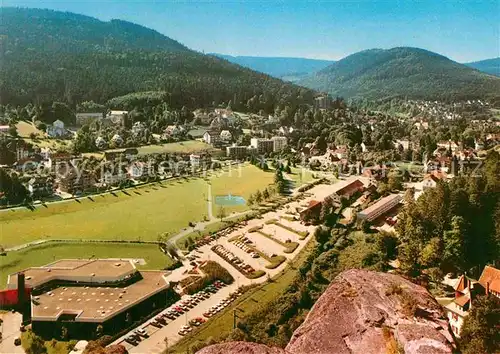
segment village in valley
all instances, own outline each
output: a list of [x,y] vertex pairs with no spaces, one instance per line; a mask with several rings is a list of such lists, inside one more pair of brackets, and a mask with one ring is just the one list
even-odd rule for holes
[[450,2],[332,1],[283,2],[221,1],[35,1],[5,0],[0,10],[1,55],[0,126],[0,353],[57,354],[311,354],[500,354],[500,78],[498,50],[498,0]]
[[[376,233],[396,236],[399,214],[410,202],[415,203],[425,193],[461,175],[475,173],[489,153],[500,147],[500,122],[489,115],[490,109],[481,101],[460,103],[448,114],[450,107],[433,102],[408,101],[401,105],[408,114],[392,114],[348,108],[343,101],[319,95],[314,106],[288,125],[287,108],[273,116],[232,112],[231,107],[167,113],[173,120],[160,127],[158,119],[140,119],[148,109],[74,113],[70,124],[56,119],[51,125],[32,120],[13,120],[16,111],[3,106],[3,120],[11,124],[1,126],[2,174],[17,191],[2,190],[2,243],[4,265],[2,302],[28,308],[32,332],[46,338],[63,331],[62,340],[72,338],[77,347],[102,334],[131,353],[160,353],[167,346],[187,344],[185,338],[223,311],[226,322],[230,316],[225,308],[254,292],[256,287],[264,291],[270,279],[278,279],[303,257],[324,223],[353,231],[342,241]],[[454,297],[438,296],[448,314],[451,328],[458,338],[465,315],[481,291],[498,295],[499,270],[486,266],[477,281],[467,275],[443,280],[443,285],[454,289]],[[472,105],[487,118],[470,120],[459,135],[448,133],[463,122],[460,112],[467,113]],[[151,210],[160,210],[173,203],[181,208],[176,213],[151,216]],[[75,228],[72,224],[60,224],[76,218],[88,226]],[[47,257],[25,257],[46,248]],[[327,123],[331,132],[313,133]],[[388,267],[399,268],[399,260],[388,262]],[[103,229],[94,226],[103,222]]]

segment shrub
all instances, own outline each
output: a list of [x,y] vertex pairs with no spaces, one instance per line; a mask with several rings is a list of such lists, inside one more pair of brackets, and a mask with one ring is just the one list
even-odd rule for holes
[[265,266],[268,269],[274,269],[281,265],[287,258],[284,256],[281,255],[273,257],[268,261],[271,263]]
[[165,270],[173,270],[181,267],[182,266],[182,262],[178,260],[176,261],[172,264],[166,267],[165,266]]
[[206,274],[204,277],[199,277],[199,280],[196,280],[184,287],[184,291],[189,294],[192,294],[201,290],[208,285],[212,283],[216,280],[220,280],[227,284],[232,284],[234,281],[234,279],[230,273],[223,267],[219,263],[212,261],[207,261],[206,264],[199,268]]
[[256,226],[249,229],[248,232],[253,233],[251,232],[256,232],[262,229],[263,228],[262,225],[258,225],[260,226]]
[[395,294],[399,295],[402,294],[403,290],[400,284],[392,283],[387,289],[385,292],[385,295],[388,296]]
[[245,276],[249,279],[256,279],[261,277],[265,275],[267,273],[262,270],[257,270]]

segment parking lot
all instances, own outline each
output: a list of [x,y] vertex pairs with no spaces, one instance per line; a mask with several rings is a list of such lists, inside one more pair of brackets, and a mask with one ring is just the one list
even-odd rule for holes
[[[188,270],[192,269],[194,264],[200,264],[204,261],[209,260],[217,262],[229,272],[235,280],[232,284],[222,286],[215,292],[203,297],[190,306],[185,302],[192,298],[188,295],[183,295],[180,301],[162,312],[139,327],[147,333],[143,336],[134,334],[134,330],[114,342],[125,345],[129,353],[162,353],[165,349],[165,337],[169,346],[174,344],[184,336],[190,333],[221,311],[231,304],[231,295],[236,298],[240,286],[263,282],[267,280],[266,274],[272,277],[278,274],[288,265],[284,262],[274,269],[268,269],[269,261],[260,256],[254,257],[254,249],[270,257],[274,255],[293,259],[307,243],[314,231],[314,226],[307,226],[298,221],[291,221],[291,215],[298,217],[297,208],[302,208],[310,200],[319,199],[325,194],[328,187],[332,190],[332,186],[319,185],[307,192],[302,200],[292,202],[276,211],[266,213],[260,218],[252,219],[217,238],[206,242],[186,255],[189,259],[185,260],[182,267],[173,271],[167,278],[172,281],[179,281],[187,276]],[[261,231],[284,243],[289,242],[297,242],[298,246],[293,253],[284,253],[285,247],[279,243],[257,232],[248,232],[255,227],[261,227]],[[245,272],[240,270],[242,266],[249,266],[256,271],[265,272],[264,276],[254,279],[250,279]],[[181,304],[186,307],[176,316],[166,316]],[[141,339],[133,344],[128,343],[124,340],[132,334]],[[295,233],[280,226],[272,224],[273,220],[296,231]],[[309,236],[303,239],[297,234],[301,232],[309,232]],[[161,316],[164,323],[157,323]],[[232,260],[239,259],[237,264]],[[192,321],[196,319],[202,319],[197,322]],[[317,188],[319,196],[315,193]]]

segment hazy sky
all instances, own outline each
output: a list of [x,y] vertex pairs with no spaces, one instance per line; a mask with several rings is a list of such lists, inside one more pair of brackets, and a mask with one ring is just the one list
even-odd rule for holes
[[500,0],[483,1],[479,0],[470,1],[448,0],[396,1],[342,0],[295,1],[251,0],[244,1],[228,0],[183,1],[125,0],[80,1],[44,0],[0,0],[2,6],[13,6],[47,8],[75,12],[106,20],[116,18],[131,21],[154,29],[198,51],[213,52],[236,55],[275,56],[290,56],[329,59],[339,59],[360,50],[372,48],[389,48],[397,46],[408,46],[419,47],[440,53],[460,62],[478,60],[500,56]]

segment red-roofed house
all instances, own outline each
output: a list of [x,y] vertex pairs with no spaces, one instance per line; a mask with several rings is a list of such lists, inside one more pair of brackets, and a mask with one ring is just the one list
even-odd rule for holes
[[485,267],[478,282],[473,280],[464,275],[460,277],[458,282],[454,289],[455,291],[455,299],[444,307],[449,321],[450,326],[455,336],[460,337],[460,331],[465,318],[468,314],[468,312],[473,306],[475,298],[479,295],[490,294],[500,299],[500,270],[490,266],[485,266]]
[[310,200],[308,205],[306,209],[302,210],[300,213],[300,218],[303,222],[304,221],[312,219],[319,217],[319,215],[321,211],[322,204],[320,201],[312,200]]
[[478,282],[484,287],[486,293],[494,296],[500,299],[500,270],[490,266],[485,266],[485,267]]
[[437,170],[433,170],[435,171],[432,171],[424,177],[422,184],[423,191],[429,188],[435,188],[437,184],[440,180],[444,180],[446,178],[446,174],[443,172]]
[[356,179],[340,189],[336,191],[332,197],[334,199],[350,199],[355,193],[364,191],[364,185],[360,180]]
[[452,331],[456,337],[460,337],[460,332],[465,318],[472,305],[472,301],[477,294],[481,290],[480,284],[464,275],[459,278],[459,281],[455,287],[455,296],[454,300],[445,306],[445,311]]

